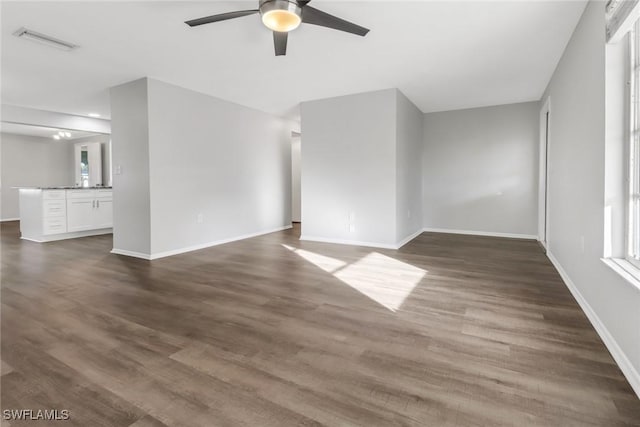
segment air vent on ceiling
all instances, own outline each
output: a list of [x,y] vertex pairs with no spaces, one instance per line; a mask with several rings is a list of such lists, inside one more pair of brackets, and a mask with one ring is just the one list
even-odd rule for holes
[[59,49],[67,51],[73,50],[79,47],[78,45],[55,38],[44,34],[33,31],[23,27],[12,34],[18,37],[26,39]]

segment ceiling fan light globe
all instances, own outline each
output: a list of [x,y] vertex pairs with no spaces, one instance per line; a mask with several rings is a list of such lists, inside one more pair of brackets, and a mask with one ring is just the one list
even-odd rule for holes
[[280,32],[289,32],[299,27],[301,23],[301,18],[295,13],[288,10],[280,10],[276,9],[267,12],[262,15],[262,21],[266,27],[273,31]]

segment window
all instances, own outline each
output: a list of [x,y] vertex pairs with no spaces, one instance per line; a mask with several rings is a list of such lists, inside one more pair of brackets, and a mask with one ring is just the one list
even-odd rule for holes
[[637,21],[629,34],[629,44],[631,75],[629,86],[630,91],[629,138],[629,164],[627,181],[628,185],[628,195],[627,202],[628,206],[627,223],[627,260],[640,268],[640,21]]
[[607,30],[605,100],[606,121],[605,132],[605,185],[603,262],[635,287],[640,289],[640,0],[629,1],[613,0],[608,3]]
[[81,187],[89,187],[89,167],[88,154],[87,147],[83,146],[81,150]]

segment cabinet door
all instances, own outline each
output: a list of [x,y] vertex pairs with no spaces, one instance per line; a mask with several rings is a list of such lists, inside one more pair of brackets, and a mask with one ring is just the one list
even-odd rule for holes
[[98,198],[96,201],[96,208],[94,212],[94,228],[98,229],[107,228],[113,228],[113,207],[112,198]]
[[77,199],[67,199],[67,231],[70,232],[81,231],[94,229],[94,223],[95,199],[91,198],[79,198]]

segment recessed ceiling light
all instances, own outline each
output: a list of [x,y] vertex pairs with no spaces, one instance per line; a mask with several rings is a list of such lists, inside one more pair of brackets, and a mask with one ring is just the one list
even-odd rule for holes
[[66,135],[65,134],[63,131],[59,131],[58,134],[58,136],[62,137]]
[[69,132],[64,132],[64,136],[68,138],[72,137],[71,136],[71,133]]
[[60,140],[61,137],[58,135],[53,135],[53,139],[58,140]]
[[88,116],[93,118],[97,118],[101,117],[101,115],[97,113],[89,113]]

